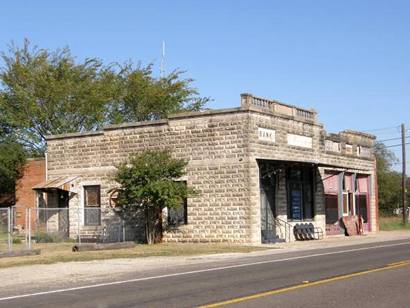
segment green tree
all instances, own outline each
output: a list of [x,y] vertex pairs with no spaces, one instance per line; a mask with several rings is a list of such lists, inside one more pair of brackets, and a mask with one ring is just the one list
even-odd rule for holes
[[401,176],[397,171],[392,170],[393,164],[398,161],[393,152],[392,152],[382,143],[377,143],[375,147],[375,152],[377,163],[377,169],[379,205],[379,209],[382,214],[387,215],[391,215],[396,208],[399,207],[400,202],[401,180]]
[[[3,197],[14,197],[15,188],[15,184],[17,180],[21,177],[23,169],[24,164],[26,159],[26,155],[23,147],[10,137],[9,136],[5,123],[0,122],[0,200]],[[7,204],[1,204],[4,205],[9,205]]]
[[34,152],[43,153],[45,149],[45,136],[55,134],[93,130],[99,128],[105,121],[106,104],[112,101],[116,90],[115,83],[116,77],[111,68],[107,67],[97,58],[91,58],[77,63],[68,48],[52,51],[31,47],[29,41],[25,40],[22,48],[15,45],[10,45],[8,51],[1,54],[3,65],[0,69],[1,96],[0,105],[5,120],[9,125],[20,143]]
[[167,117],[170,113],[200,110],[209,99],[199,97],[196,89],[192,87],[192,79],[182,79],[182,71],[174,71],[162,78],[153,77],[152,65],[144,66],[136,66],[131,63],[120,65],[105,65],[97,58],[90,58],[83,61],[76,61],[68,48],[52,51],[31,46],[27,39],[21,48],[12,44],[6,52],[1,53],[2,64],[0,72],[0,109],[4,118],[19,142],[36,155],[45,153],[45,136],[49,135],[96,130],[107,124],[115,124],[124,122],[154,120]]
[[162,232],[162,225],[161,214],[163,207],[176,208],[182,205],[184,198],[195,193],[182,182],[176,180],[185,174],[186,161],[172,158],[169,152],[165,151],[148,151],[148,150],[133,156],[126,162],[118,166],[113,179],[120,185],[117,190],[118,196],[115,209],[124,217],[128,220],[138,224],[141,216],[143,217],[144,226],[147,243],[151,244],[160,239]]
[[203,98],[198,96],[198,90],[192,87],[192,79],[182,79],[183,71],[174,71],[162,78],[153,78],[152,64],[144,67],[140,65],[136,67],[131,64],[125,64],[118,74],[119,84],[119,95],[116,101],[110,104],[109,117],[108,121],[111,123],[116,123],[142,121],[157,120],[162,118],[166,118],[169,114],[188,111],[200,111],[209,100],[207,97]]

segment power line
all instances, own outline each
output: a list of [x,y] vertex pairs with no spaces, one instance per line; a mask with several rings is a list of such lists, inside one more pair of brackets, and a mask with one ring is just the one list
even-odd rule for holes
[[[397,147],[400,146],[401,148],[402,144],[397,144],[395,145],[385,146],[385,148]],[[410,143],[409,141],[409,143],[405,143],[405,145],[409,145]]]
[[[398,138],[383,139],[385,140],[378,140],[379,142],[383,142],[396,140],[400,140],[403,138],[400,137],[396,137]],[[410,136],[406,136],[405,138],[409,138]]]
[[396,128],[396,129],[400,127],[401,126],[390,126],[392,127],[377,128],[373,129],[363,130],[363,132],[367,132],[378,131],[388,130],[391,129]]

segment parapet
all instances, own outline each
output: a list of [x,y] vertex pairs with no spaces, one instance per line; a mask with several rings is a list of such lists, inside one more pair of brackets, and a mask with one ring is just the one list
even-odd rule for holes
[[275,100],[258,97],[248,93],[242,93],[241,96],[241,108],[262,110],[267,111],[276,115],[282,116],[296,120],[306,122],[313,123],[317,123],[317,112],[313,109],[306,109],[298,107],[294,105],[285,104],[281,102]]

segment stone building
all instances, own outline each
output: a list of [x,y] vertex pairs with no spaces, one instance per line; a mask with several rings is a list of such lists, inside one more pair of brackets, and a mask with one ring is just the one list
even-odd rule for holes
[[[110,209],[110,190],[116,186],[112,179],[115,165],[127,159],[129,155],[147,149],[169,149],[174,156],[188,161],[186,178],[180,179],[199,192],[197,196],[190,198],[179,210],[163,211],[164,232],[162,240],[167,241],[259,243],[294,239],[291,229],[295,224],[308,223],[322,229],[327,234],[337,234],[345,232],[341,218],[362,215],[364,231],[378,231],[377,194],[375,171],[375,160],[373,154],[374,136],[349,130],[334,134],[327,134],[322,124],[318,122],[316,112],[247,94],[241,94],[241,107],[236,108],[177,114],[163,120],[122,124],[105,127],[102,131],[51,136],[47,138],[47,163],[48,181],[36,187],[37,191],[48,191],[49,206],[69,207],[80,215],[70,215],[70,228],[77,229],[86,234],[93,234],[115,219],[115,215]],[[93,217],[83,208],[91,206],[102,209],[101,217]],[[136,235],[142,237],[141,231],[136,230]]]

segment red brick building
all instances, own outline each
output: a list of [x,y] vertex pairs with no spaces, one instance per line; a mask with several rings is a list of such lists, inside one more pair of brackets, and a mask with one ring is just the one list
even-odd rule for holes
[[[32,188],[36,185],[46,180],[46,166],[44,158],[36,158],[34,159],[29,159],[26,164],[24,168],[24,172],[22,177],[16,184],[16,208],[17,206],[15,221],[16,226],[24,226],[26,217],[25,216],[25,208],[35,208],[37,205],[37,193]],[[32,223],[34,222],[35,216],[33,211]]]

